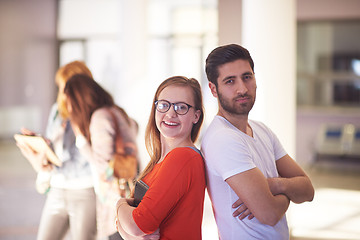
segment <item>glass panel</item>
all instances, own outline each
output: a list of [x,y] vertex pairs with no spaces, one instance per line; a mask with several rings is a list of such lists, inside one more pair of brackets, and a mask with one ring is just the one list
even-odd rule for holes
[[[207,53],[217,45],[217,0],[204,1],[200,0],[151,0],[138,3],[143,7],[147,9],[144,24],[147,25],[140,29],[146,30],[146,36],[144,42],[138,41],[146,52],[144,52],[145,61],[139,61],[140,69],[146,69],[146,80],[155,86],[166,78],[173,75],[183,75],[196,78],[201,82],[207,81],[203,72],[203,67]],[[122,46],[128,42],[121,38],[126,29],[122,29],[121,21],[126,21],[124,13],[127,8],[131,9],[134,5],[127,1],[109,0],[60,0],[59,8],[58,37],[61,41],[60,50],[60,61],[61,65],[74,60],[81,60],[85,61],[93,73],[95,80],[99,81],[115,98],[120,95],[125,96],[124,91],[131,83],[120,75],[124,71],[123,67],[128,53],[120,50],[127,49],[137,46]],[[85,1],[87,8],[83,8]]]
[[115,99],[119,92],[120,86],[119,82],[120,76],[120,68],[117,66],[121,66],[121,55],[120,42],[115,40],[109,39],[91,39],[87,42],[86,49],[87,63],[93,74],[95,80],[99,82]]
[[149,53],[149,64],[153,63],[167,68],[167,70],[161,69],[155,66],[150,68],[153,79],[161,79],[173,75],[183,75],[196,78],[201,82],[204,76],[203,71],[203,64],[205,60],[203,56],[204,48],[214,48],[217,43],[217,17],[216,2],[207,1],[206,5],[203,1],[156,1],[152,0],[149,4],[148,12],[149,20],[148,20],[150,36]]
[[60,66],[62,66],[72,61],[79,60],[85,61],[85,48],[84,41],[80,40],[71,40],[67,41],[61,42],[60,47],[60,57],[59,55],[60,61]]
[[319,22],[316,21],[312,22],[302,22],[298,23],[298,51],[297,67],[298,71],[297,78],[297,99],[298,105],[327,106],[353,106],[360,107],[360,42],[357,40],[360,39],[360,21],[339,21]]
[[59,3],[58,37],[62,38],[68,38],[91,37],[105,35],[110,35],[118,33],[120,30],[120,15],[121,1],[115,0],[61,0]]

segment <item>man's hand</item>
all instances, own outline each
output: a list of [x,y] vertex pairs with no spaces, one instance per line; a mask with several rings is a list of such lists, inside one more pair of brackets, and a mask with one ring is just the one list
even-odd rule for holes
[[233,213],[233,217],[237,217],[241,220],[245,219],[247,216],[249,220],[250,220],[254,218],[254,216],[251,212],[241,200],[242,199],[238,199],[232,206],[233,208],[237,208]]
[[279,178],[271,178],[267,179],[269,188],[270,188],[273,195],[283,194],[287,196],[292,202],[297,203],[302,203],[308,201],[312,201],[314,196],[314,189],[310,179],[303,170],[289,155],[285,155],[285,156],[276,161],[276,166],[279,174]]

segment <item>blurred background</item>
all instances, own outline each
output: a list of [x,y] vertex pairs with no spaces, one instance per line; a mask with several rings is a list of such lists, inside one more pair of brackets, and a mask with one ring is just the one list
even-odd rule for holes
[[[181,75],[197,78],[202,85],[206,111],[204,130],[218,110],[216,100],[211,96],[204,70],[205,59],[212,49],[220,45],[231,43],[241,44],[249,50],[254,60],[256,77],[258,86],[257,101],[250,117],[265,123],[276,133],[286,149],[305,169],[310,176],[316,189],[314,202],[297,205],[292,204],[287,214],[292,239],[360,239],[360,0],[130,0],[0,0],[0,239],[35,239],[44,197],[36,193],[34,186],[35,173],[15,145],[13,135],[23,126],[40,133],[44,132],[50,107],[55,101],[57,91],[54,76],[58,67],[74,60],[84,60],[98,82],[112,94],[117,104],[123,107],[139,124],[140,130],[138,139],[143,167],[148,160],[144,144],[144,133],[154,93],[160,82],[173,75]],[[206,199],[203,231],[205,239],[217,239],[217,232],[208,198]]]

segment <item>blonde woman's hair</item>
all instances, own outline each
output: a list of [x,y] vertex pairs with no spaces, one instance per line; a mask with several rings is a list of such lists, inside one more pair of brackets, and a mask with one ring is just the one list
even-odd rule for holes
[[[93,78],[91,71],[88,68],[84,62],[80,61],[73,61],[59,68],[55,76],[55,81],[58,86],[61,84],[65,85],[68,80],[73,76],[77,74],[83,74],[88,76],[91,78]],[[57,97],[57,103],[60,116],[65,119],[69,117],[69,114],[67,110],[65,94],[63,92],[59,87],[59,91]]]
[[201,114],[197,123],[193,125],[191,133],[191,139],[194,143],[196,141],[199,135],[200,129],[202,125],[204,117],[204,110],[202,96],[201,88],[199,83],[196,79],[192,78],[189,79],[185,77],[181,76],[175,76],[167,79],[161,83],[156,92],[154,97],[151,111],[146,130],[145,135],[145,142],[146,148],[150,156],[150,161],[143,171],[140,175],[138,179],[142,179],[144,177],[150,172],[157,163],[161,156],[161,152],[160,133],[156,126],[155,117],[155,113],[156,109],[154,104],[160,94],[166,87],[171,86],[175,86],[188,87],[192,92],[194,99],[195,106],[194,107],[195,110],[200,110]]

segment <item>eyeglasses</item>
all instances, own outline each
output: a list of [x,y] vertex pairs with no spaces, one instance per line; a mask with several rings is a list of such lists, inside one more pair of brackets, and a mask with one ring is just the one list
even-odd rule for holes
[[159,100],[155,102],[156,110],[161,113],[165,113],[170,109],[171,105],[173,105],[174,111],[179,115],[185,115],[189,110],[192,106],[188,104],[183,102],[171,103],[169,101],[165,100]]

